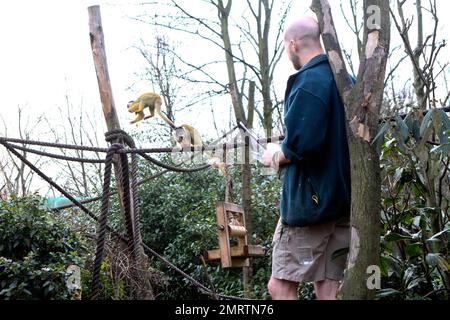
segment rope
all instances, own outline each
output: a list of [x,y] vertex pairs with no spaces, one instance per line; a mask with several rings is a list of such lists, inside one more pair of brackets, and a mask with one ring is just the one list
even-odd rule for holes
[[201,171],[207,169],[211,167],[208,163],[199,167],[193,168],[181,168],[179,167],[166,164],[147,155],[147,154],[139,152],[138,154],[145,159],[150,162],[158,166],[166,169],[170,171],[179,172],[186,172],[184,173],[191,172],[196,172]]
[[78,150],[107,153],[108,149],[109,148],[103,148],[86,146],[76,145],[66,144],[54,143],[38,141],[22,139],[8,138],[4,137],[0,137],[0,143],[6,142],[17,143],[42,146],[49,147],[67,149]]
[[[134,219],[132,219],[131,211],[127,217],[130,230],[128,234],[132,235],[132,244],[128,247],[132,248],[132,253],[137,264],[140,265],[143,261],[142,253],[140,242],[141,242],[140,225],[139,199],[137,178],[138,162],[136,154],[131,155],[132,160],[131,163],[132,167],[131,178],[131,188]],[[120,129],[115,129],[105,133],[105,140],[108,142],[117,141],[121,141],[131,148],[135,148],[135,143],[132,137],[124,131]],[[129,180],[128,178],[127,188],[129,191]],[[127,156],[121,155],[122,160]],[[122,162],[122,167],[125,166],[125,162]]]
[[[141,149],[133,147],[129,149],[122,149],[117,151],[117,153],[163,153],[182,152],[205,151],[212,151],[217,149],[226,148],[231,149],[240,147],[246,144],[235,143],[233,144],[225,144],[199,147],[183,148],[185,149],[177,148],[153,148]],[[109,149],[105,148],[87,146],[77,145],[46,142],[32,140],[0,137],[0,143],[6,142],[13,143],[18,143],[30,145],[35,145],[56,148],[95,152],[107,153]],[[128,139],[126,133],[120,129],[118,130],[113,130],[105,134],[107,139],[111,141],[117,138]],[[222,139],[239,127],[235,126],[234,128],[215,141]]]
[[135,237],[131,209],[130,186],[130,181],[127,156],[123,154],[120,154],[120,159],[122,171],[119,173],[120,177],[121,185],[123,189],[123,198],[122,196],[123,201],[125,221],[125,226],[127,231],[128,239],[128,248],[132,253],[134,252],[133,247],[134,239]]
[[141,231],[140,220],[140,209],[138,189],[137,173],[138,169],[138,160],[136,155],[132,154],[131,159],[131,186],[133,198],[132,201],[133,205],[135,234],[134,241],[134,250],[138,250],[135,254],[137,258],[138,265],[141,265],[143,262],[143,253],[141,249],[141,245],[142,239],[140,229]]
[[[140,265],[143,263],[143,253],[141,245],[142,238],[141,236],[139,203],[138,184],[137,178],[138,172],[138,160],[136,154],[131,154],[131,187],[132,201],[134,217],[132,224],[134,229],[133,246],[133,253],[136,259],[137,264]],[[111,141],[115,139],[122,139],[123,142],[131,148],[136,148],[135,143],[133,139],[129,134],[122,130],[116,129],[105,133],[105,138],[107,142]]]
[[32,170],[36,172],[40,177],[56,189],[67,198],[71,201],[83,211],[96,221],[99,219],[88,209],[80,202],[77,200],[51,179],[47,176],[39,169],[31,163],[22,155],[18,152],[11,146],[7,142],[0,140],[1,145],[2,144],[11,152],[24,163]]
[[[114,154],[121,153],[123,147],[119,144],[114,144],[106,150],[107,156],[105,160],[105,173],[104,178],[103,193],[101,197],[90,199],[80,202],[73,197],[47,176],[39,169],[31,163],[15,149],[16,145],[10,145],[7,141],[22,143],[30,142],[29,144],[57,147],[61,147],[68,146],[68,149],[75,149],[91,151],[104,152],[103,149],[97,148],[73,146],[33,141],[14,139],[0,138],[0,144],[2,144],[43,179],[76,205],[91,218],[95,221],[99,223],[96,256],[94,264],[92,292],[91,297],[97,297],[100,289],[100,273],[101,263],[103,259],[106,231],[110,232],[120,240],[126,243],[130,244],[130,239],[127,239],[107,225],[107,216],[109,205],[109,199],[111,195],[118,192],[110,192],[111,171]],[[187,279],[203,293],[213,297],[219,297],[224,299],[247,300],[242,298],[233,296],[218,294],[212,291],[183,271],[149,247],[140,237],[140,232],[137,232],[140,238],[132,240],[134,245],[138,242],[150,253]],[[170,170],[164,170],[147,179],[137,182],[136,176],[137,170],[137,158],[132,156],[132,190],[135,191],[138,186],[143,183],[169,171]],[[101,217],[99,218],[82,204],[99,200],[98,198],[102,199]],[[126,170],[122,172],[122,183],[129,186],[129,180],[127,162],[126,156],[121,156],[121,164]],[[135,226],[135,230],[140,230],[137,192],[133,192],[133,207],[137,208],[134,222]],[[130,211],[129,191],[128,187],[128,200],[124,199],[126,211]],[[127,134],[122,137],[132,146],[134,142],[127,141]],[[230,131],[235,131],[236,127]]]
[[149,247],[144,243],[142,243],[144,248],[145,249],[154,256],[161,260],[162,261],[168,266],[174,270],[179,273],[200,289],[203,293],[213,297],[218,296],[224,299],[241,300],[249,300],[244,298],[219,294],[216,293],[211,290],[180,269]]
[[[143,179],[137,182],[137,187],[162,175],[170,171],[171,170],[163,170],[145,179]],[[102,199],[102,196],[99,196],[81,201],[80,202],[80,203],[85,204],[94,202]],[[78,205],[75,204],[68,204],[70,205],[66,205],[58,207],[52,209],[53,211],[57,211],[70,208],[71,208]],[[116,195],[118,191],[112,191],[114,192],[110,192],[110,196]]]
[[[166,173],[172,171],[167,169],[159,172],[147,178],[141,180],[137,182],[137,187],[138,187],[143,184],[159,177]],[[211,144],[215,144],[219,142],[219,141],[227,136],[239,127],[240,126],[236,126],[211,143]],[[97,196],[99,197],[95,197],[81,201],[80,202],[80,203],[85,204],[94,202],[99,200],[103,197],[101,196]],[[66,209],[76,206],[77,205],[74,204],[70,205],[66,205],[55,208],[51,209],[55,211]],[[110,192],[110,196],[117,194],[117,191]],[[132,155],[133,157],[133,152]]]
[[97,245],[95,257],[93,265],[92,282],[92,288],[91,295],[90,299],[96,299],[99,293],[101,285],[100,278],[101,265],[104,257],[107,220],[107,216],[109,207],[109,197],[105,196],[109,193],[113,158],[116,151],[123,147],[119,144],[113,144],[110,148],[110,150],[107,154],[105,161],[106,162],[104,172],[103,194],[102,199],[101,213],[98,220],[97,239]]
[[104,163],[105,161],[106,160],[98,159],[89,159],[74,157],[65,156],[61,155],[53,154],[38,150],[36,150],[17,145],[13,144],[8,144],[12,147],[19,150],[39,155],[62,160],[79,162],[88,163]]

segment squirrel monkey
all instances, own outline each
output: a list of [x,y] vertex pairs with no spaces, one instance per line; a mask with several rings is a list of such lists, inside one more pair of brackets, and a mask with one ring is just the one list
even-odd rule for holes
[[203,145],[201,137],[198,131],[193,127],[189,125],[185,124],[182,125],[174,128],[172,135],[174,139],[181,148],[186,149],[184,148],[197,147],[202,147]]
[[[127,106],[129,113],[134,112],[138,116],[134,120],[129,123],[133,124],[142,120],[154,117],[158,117],[165,121],[170,127],[174,129],[176,128],[173,122],[161,111],[162,99],[158,94],[154,93],[145,93],[140,96],[134,101],[130,101]],[[144,111],[145,108],[149,108],[150,115],[145,116]]]

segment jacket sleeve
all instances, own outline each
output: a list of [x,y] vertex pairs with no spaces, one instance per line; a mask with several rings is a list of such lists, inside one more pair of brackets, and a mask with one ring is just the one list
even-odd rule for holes
[[328,126],[329,108],[328,97],[322,98],[303,88],[299,88],[296,93],[290,96],[289,108],[285,116],[285,138],[282,143],[281,148],[286,158],[292,162],[297,162],[314,154],[320,151],[326,139],[326,131]]

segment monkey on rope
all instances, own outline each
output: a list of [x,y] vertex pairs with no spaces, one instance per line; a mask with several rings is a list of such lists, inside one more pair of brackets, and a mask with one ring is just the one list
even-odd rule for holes
[[203,143],[200,135],[198,131],[190,125],[184,124],[174,128],[172,136],[175,141],[181,148],[186,149],[191,147],[200,148],[203,146]]

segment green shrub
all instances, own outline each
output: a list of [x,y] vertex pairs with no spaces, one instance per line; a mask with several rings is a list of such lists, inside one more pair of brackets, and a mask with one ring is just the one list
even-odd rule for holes
[[82,266],[82,255],[85,247],[79,236],[61,221],[57,220],[52,213],[40,208],[41,199],[34,197],[14,198],[0,201],[0,299],[70,299],[73,294],[66,284],[70,274],[66,272],[68,266],[72,264]]

